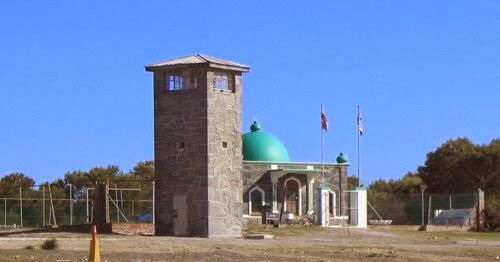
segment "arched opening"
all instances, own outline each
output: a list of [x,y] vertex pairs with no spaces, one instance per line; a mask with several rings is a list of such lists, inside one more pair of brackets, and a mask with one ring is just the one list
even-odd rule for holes
[[335,217],[336,215],[336,206],[337,208],[336,199],[336,195],[334,191],[330,191],[329,194],[329,212],[331,217]]
[[261,193],[257,190],[255,190],[250,194],[251,200],[251,214],[249,215],[254,215],[254,216],[258,215],[262,215],[262,197]]
[[255,187],[251,189],[248,193],[249,205],[248,209],[249,213],[249,215],[260,216],[258,215],[263,215],[265,203],[265,193],[260,187],[256,186]]
[[297,215],[301,215],[300,208],[301,210],[301,202],[300,204],[301,199],[300,192],[301,194],[300,186],[301,188],[300,182],[298,179],[294,178],[290,178],[285,181],[286,192],[285,195],[285,212],[291,213]]

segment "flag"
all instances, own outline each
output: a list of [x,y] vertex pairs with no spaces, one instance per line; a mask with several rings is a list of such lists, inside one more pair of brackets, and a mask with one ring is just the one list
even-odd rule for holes
[[360,135],[363,135],[362,117],[361,110],[360,112],[358,107],[357,123],[357,129]]
[[322,129],[326,130],[327,132],[328,130],[328,121],[326,115],[323,111],[322,109],[321,114],[321,125]]

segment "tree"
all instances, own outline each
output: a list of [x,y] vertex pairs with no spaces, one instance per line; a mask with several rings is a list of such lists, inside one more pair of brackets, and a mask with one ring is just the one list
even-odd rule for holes
[[[21,188],[23,198],[40,197],[37,191],[33,189],[35,182],[33,179],[21,173],[17,172],[15,173],[11,173],[5,176],[0,179],[0,197],[15,198],[13,199],[7,200],[7,206],[5,207],[7,214],[7,221],[13,221],[14,218],[17,224],[17,218],[21,217],[17,198],[19,197],[19,188]],[[23,207],[24,214],[23,221],[24,225],[39,225],[35,222],[41,213],[39,205],[36,201],[32,202],[26,201]]]
[[358,188],[358,177],[353,175],[354,176],[348,176],[347,182],[347,186],[348,190],[352,190],[356,189],[357,186]]
[[75,186],[75,188],[80,189],[85,186],[89,186],[92,182],[93,181],[90,181],[88,172],[86,172],[78,170],[79,171],[74,171],[66,172],[64,176],[64,179],[65,183]]
[[474,158],[478,156],[479,150],[468,138],[459,138],[454,140],[449,140],[434,151],[427,154],[427,158],[424,165],[418,168],[419,175],[427,186],[427,192],[438,193],[446,192],[453,193],[468,193],[472,190],[470,182],[474,179],[475,172],[474,171],[475,167]]
[[407,174],[400,179],[391,179],[389,180],[379,179],[371,183],[368,189],[379,192],[383,192],[397,194],[411,194],[418,193],[422,184],[423,184],[422,179],[415,173],[408,172]]
[[[415,204],[417,193],[419,192],[422,184],[422,181],[416,173],[409,172],[400,179],[391,179],[389,180],[379,179],[370,184],[368,192],[368,200],[376,209],[383,218],[393,220],[393,224],[404,224],[415,223],[415,219],[412,215],[419,206]],[[378,219],[375,214],[370,212],[368,217],[371,219]]]
[[66,184],[70,184],[74,186],[78,190],[83,187],[92,186],[98,181],[102,182],[106,182],[108,180],[115,180],[124,174],[119,170],[118,166],[113,165],[109,165],[105,167],[99,166],[92,168],[88,171],[81,171],[79,170],[66,172],[64,176],[64,181]]
[[22,173],[16,172],[15,173],[11,173],[5,176],[0,179],[0,195],[4,197],[13,197],[11,196],[17,197],[19,193],[19,187],[23,187],[23,190],[30,189],[35,185],[35,181],[31,178]]
[[500,198],[500,139],[494,139],[489,144],[479,145],[473,144],[468,138],[459,138],[452,140],[448,140],[434,151],[427,154],[427,158],[424,165],[418,168],[418,174],[428,187],[427,191],[433,193],[449,192],[450,193],[470,193],[480,189],[485,190],[486,213],[489,225],[492,228],[500,226],[500,204],[497,203]]
[[117,179],[122,173],[117,165],[109,165],[105,167],[95,167],[89,170],[88,173],[88,177],[89,181],[95,182],[96,181],[100,181],[104,182],[108,180],[110,180]]
[[138,178],[150,181],[153,181],[154,177],[154,161],[149,160],[147,161],[142,161],[137,163],[133,168],[132,175]]

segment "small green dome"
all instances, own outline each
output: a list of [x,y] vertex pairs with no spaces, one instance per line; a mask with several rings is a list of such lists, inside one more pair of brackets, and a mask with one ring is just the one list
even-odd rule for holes
[[250,128],[251,132],[243,134],[243,160],[256,161],[266,161],[285,162],[289,161],[289,157],[287,151],[284,146],[280,141],[270,134],[262,131],[260,126],[255,120]]
[[336,161],[338,164],[342,164],[347,163],[348,160],[346,156],[341,152],[337,158],[336,157]]

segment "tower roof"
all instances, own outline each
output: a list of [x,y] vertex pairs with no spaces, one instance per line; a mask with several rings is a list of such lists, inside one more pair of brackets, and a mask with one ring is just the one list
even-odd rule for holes
[[200,54],[191,55],[182,57],[144,66],[147,71],[154,71],[158,69],[172,69],[194,65],[205,65],[209,67],[218,68],[236,71],[243,72],[249,72],[249,66],[226,60],[206,55]]

